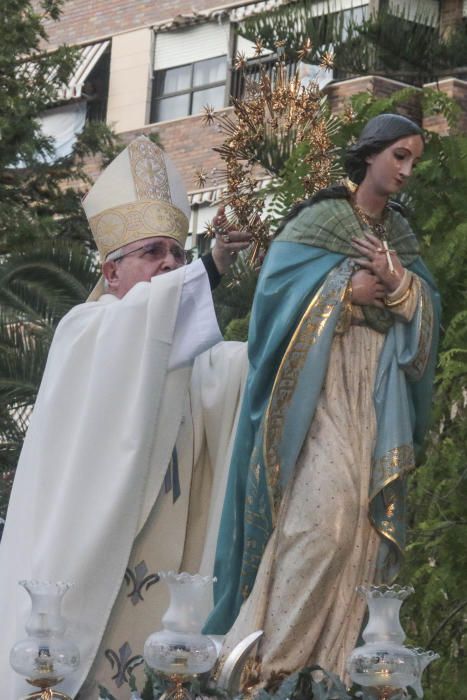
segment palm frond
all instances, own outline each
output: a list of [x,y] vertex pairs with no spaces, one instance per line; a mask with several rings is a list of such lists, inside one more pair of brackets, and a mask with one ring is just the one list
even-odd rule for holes
[[98,278],[98,262],[95,254],[87,250],[82,244],[65,241],[45,241],[31,250],[30,246],[21,251],[3,257],[0,261],[0,305],[4,314],[10,314],[12,318],[34,321],[40,319],[49,323],[57,321],[72,306],[83,301]]
[[79,243],[47,240],[38,244],[24,246],[22,250],[0,257],[0,518],[4,513],[12,480],[9,475],[13,474],[27,427],[31,409],[35,401],[55,328],[62,317],[72,306],[85,300],[98,276],[98,266],[95,254]]

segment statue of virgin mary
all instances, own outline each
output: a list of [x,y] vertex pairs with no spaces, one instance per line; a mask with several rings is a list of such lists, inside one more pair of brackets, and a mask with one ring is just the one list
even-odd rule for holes
[[278,671],[293,672],[312,663],[344,676],[346,658],[358,639],[365,605],[356,592],[356,586],[393,580],[399,566],[405,543],[406,479],[413,467],[428,424],[438,334],[439,300],[434,281],[420,256],[418,242],[400,206],[391,201],[410,175],[424,148],[423,132],[413,121],[399,115],[383,114],[369,121],[356,144],[349,149],[346,164],[349,180],[322,191],[290,212],[270,247],[259,277],[249,332],[249,372],[231,465],[216,555],[216,604],[205,631],[225,635],[224,655],[253,630],[265,630],[257,653],[263,679]]

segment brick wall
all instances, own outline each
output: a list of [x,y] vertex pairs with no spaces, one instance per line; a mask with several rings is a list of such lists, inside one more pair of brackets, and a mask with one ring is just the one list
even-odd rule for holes
[[[221,167],[221,162],[217,154],[212,149],[224,140],[224,136],[213,126],[203,126],[203,115],[196,115],[172,121],[149,125],[139,130],[125,132],[118,135],[124,143],[129,143],[132,139],[141,134],[158,133],[163,148],[174,162],[183,179],[187,189],[190,192],[198,190],[199,186],[196,181],[195,172],[202,169],[211,175],[205,187],[214,187],[216,174],[211,174],[212,169]],[[88,160],[85,170],[92,179],[96,179],[100,171],[100,163],[98,159]],[[224,112],[233,112],[231,108]]]
[[191,14],[227,4],[220,0],[137,0],[71,0],[66,0],[64,4],[61,18],[59,22],[45,24],[48,33],[51,48],[62,43],[76,44],[89,41],[127,31],[137,28],[150,25],[173,18],[175,14]]
[[[218,168],[222,165],[219,156],[212,150],[214,146],[219,145],[226,138],[213,126],[203,126],[203,115],[196,115],[168,122],[164,122],[151,125],[140,130],[119,134],[126,143],[130,141],[136,136],[142,133],[147,134],[151,132],[157,132],[164,148],[167,153],[174,162],[184,181],[188,191],[193,191],[199,189],[196,181],[195,172],[202,169],[210,175],[213,168]],[[216,173],[207,181],[207,187],[215,185],[214,179]],[[224,112],[232,112],[231,108]]]
[[[202,169],[210,175],[213,168],[222,168],[222,162],[213,148],[224,140],[224,136],[213,126],[203,126],[203,115],[196,115],[176,120],[149,125],[136,131],[128,131],[118,135],[126,144],[139,134],[158,133],[164,148],[174,162],[182,177],[189,193],[199,189],[196,181],[195,172]],[[341,112],[352,95],[363,92],[374,94],[378,97],[386,97],[408,85],[377,76],[366,76],[328,85],[326,89],[332,112]],[[419,102],[415,97],[400,107],[400,111],[421,124],[422,116]],[[99,161],[91,160],[86,169],[89,175],[94,179],[99,174]],[[467,102],[467,92],[463,93],[461,88],[448,85],[445,91],[457,98],[462,94]],[[442,132],[446,125],[438,118],[433,120],[433,129]],[[211,177],[205,187],[212,187],[216,184]],[[224,111],[227,113],[232,112],[231,108]],[[455,80],[456,84],[463,82]],[[465,107],[467,116],[467,103]]]
[[[173,18],[175,14],[190,14],[227,5],[227,0],[137,0],[69,0],[65,0],[61,21],[46,23],[51,48],[62,43],[76,44],[89,41],[127,31],[144,26],[148,26]],[[440,16],[441,28],[447,31],[462,17],[462,8],[463,0],[443,0],[440,4]],[[379,4],[378,0],[370,0],[370,7],[376,9]]]
[[443,92],[458,103],[461,109],[459,119],[454,129],[450,130],[445,118],[441,115],[435,115],[423,118],[423,124],[424,128],[438,133],[442,135],[446,135],[450,133],[467,133],[467,81],[461,80],[454,78],[447,78],[436,83],[425,86]]
[[[327,95],[333,112],[341,112],[352,96],[359,93],[366,92],[382,98],[387,97],[400,90],[408,87],[408,85],[394,80],[378,76],[363,76],[331,84],[323,90]],[[421,123],[422,117],[420,104],[416,96],[415,96],[400,106],[400,112]]]
[[[137,0],[65,0],[63,20],[49,27],[49,34],[54,43],[89,41],[173,18],[175,14],[191,14],[195,11],[217,8],[228,4],[229,0]],[[135,131],[126,131],[119,135],[127,143],[137,134],[157,131],[167,152],[174,161],[182,176],[189,192],[198,189],[195,177],[196,170],[203,169],[209,173],[214,168],[222,167],[222,163],[212,148],[223,140],[223,136],[212,127],[204,127],[202,114],[172,121],[149,125]],[[367,92],[383,98],[407,86],[397,81],[375,76],[363,76],[329,85],[326,89],[333,112],[340,112],[353,94]],[[434,117],[424,120],[419,102],[415,96],[402,107],[401,111],[425,126],[441,133],[446,133],[447,125],[441,117]],[[441,89],[459,102],[463,110],[460,128],[467,128],[467,83],[451,79],[443,82]],[[446,27],[458,20],[462,12],[462,0],[444,0],[441,4],[441,20]],[[99,173],[99,161],[90,161],[87,169],[93,179]],[[216,184],[211,180],[207,186]]]

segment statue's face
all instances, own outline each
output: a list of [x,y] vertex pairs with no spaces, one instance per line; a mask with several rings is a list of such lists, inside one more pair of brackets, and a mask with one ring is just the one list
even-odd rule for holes
[[424,143],[420,135],[413,135],[400,139],[378,153],[370,155],[366,159],[367,167],[365,177],[363,182],[373,188],[376,195],[387,196],[397,193],[404,185],[412,173],[413,169],[423,155]]
[[103,265],[103,272],[107,282],[109,292],[121,299],[136,283],[144,281],[149,282],[152,277],[177,269],[185,264],[185,252],[181,245],[172,238],[164,237],[151,237],[124,246],[121,256],[113,260],[106,261]]

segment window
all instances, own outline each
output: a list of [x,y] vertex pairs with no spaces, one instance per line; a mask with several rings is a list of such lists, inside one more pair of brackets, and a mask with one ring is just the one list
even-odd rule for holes
[[[231,77],[230,94],[232,98],[241,99],[245,98],[246,81],[253,83],[259,82],[263,71],[269,78],[273,85],[275,81],[276,66],[278,58],[277,54],[268,51],[268,54],[257,58],[248,59],[246,67],[239,70],[232,70]],[[295,61],[286,63],[286,75],[288,80],[292,79],[298,67],[298,62]]]
[[225,86],[227,73],[227,55],[222,55],[171,68],[160,70],[154,72],[151,110],[151,122],[169,120],[202,112],[204,106],[208,104],[217,109],[224,107]]
[[[110,40],[80,47],[73,70],[68,79],[57,91],[56,104],[47,109],[40,115],[41,129],[43,134],[52,140],[54,149],[51,155],[43,158],[44,162],[53,162],[56,158],[70,156],[79,134],[83,129],[87,120],[105,121],[110,71]],[[23,65],[28,80],[33,83],[38,67],[33,61]],[[48,80],[56,82],[57,69],[49,69]],[[23,163],[15,167],[24,167]]]
[[44,162],[52,163],[57,157],[65,157],[71,154],[74,145],[80,132],[83,130],[86,119],[86,102],[83,100],[79,100],[45,111],[40,117],[42,133],[53,140],[54,150],[53,154],[49,157],[44,157]]
[[86,98],[87,104],[87,121],[106,121],[110,74],[110,46],[103,54],[88,76],[83,84],[82,95]]

